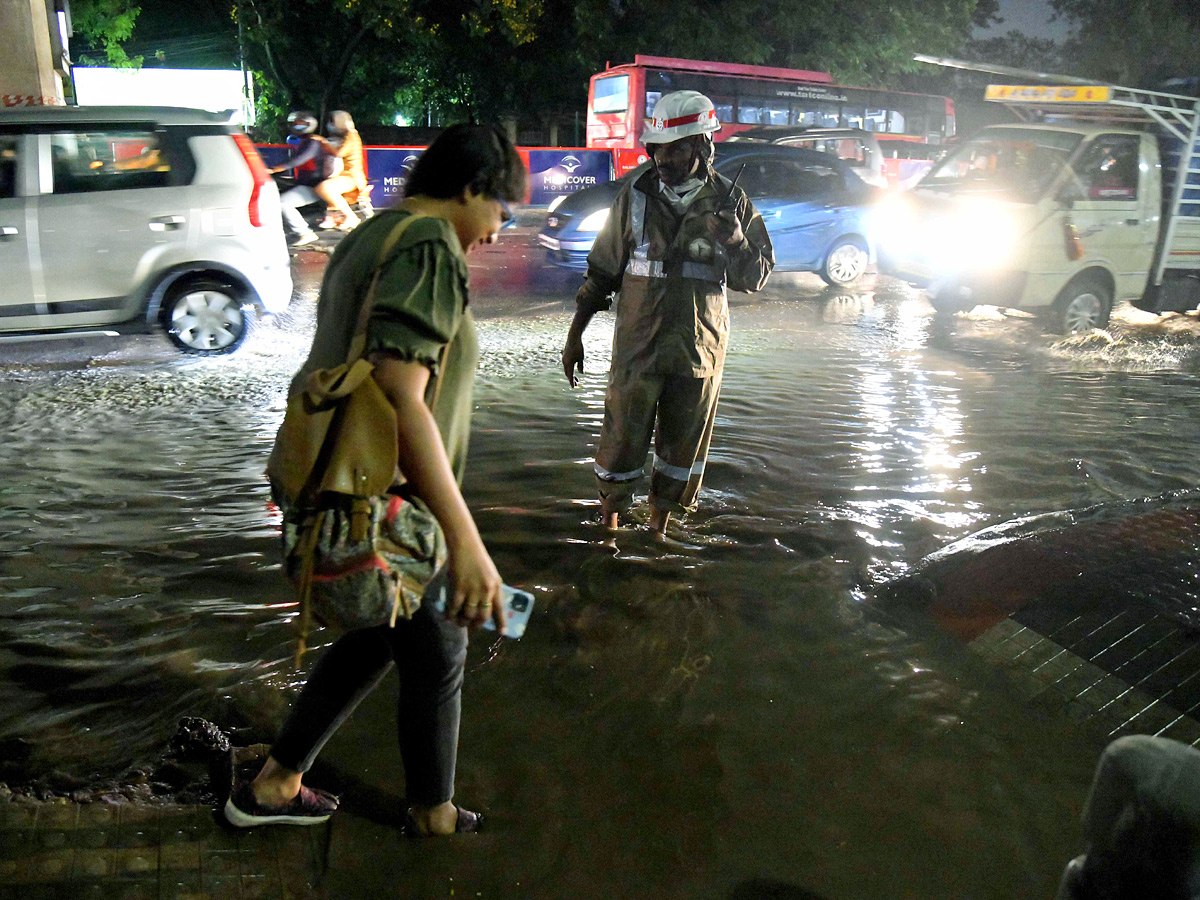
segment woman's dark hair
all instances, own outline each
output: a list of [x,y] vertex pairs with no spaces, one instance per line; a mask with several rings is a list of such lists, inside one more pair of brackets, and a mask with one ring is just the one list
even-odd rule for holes
[[455,198],[467,188],[473,193],[512,202],[523,202],[527,191],[528,177],[526,166],[509,140],[494,127],[470,124],[458,124],[444,130],[421,155],[411,170],[405,186],[405,197],[421,195],[439,199]]

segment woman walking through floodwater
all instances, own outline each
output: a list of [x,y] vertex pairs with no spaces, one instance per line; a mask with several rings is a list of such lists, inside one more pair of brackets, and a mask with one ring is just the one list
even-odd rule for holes
[[[373,376],[397,413],[399,465],[407,480],[400,492],[428,514],[432,538],[447,559],[411,620],[347,632],[320,657],[256,778],[236,785],[224,813],[239,828],[267,824],[315,824],[329,819],[338,799],[301,782],[327,740],[395,663],[400,673],[399,734],[410,805],[405,821],[410,832],[421,836],[478,831],[483,817],[452,803],[467,634],[493,616],[502,631],[501,580],[459,490],[465,467],[478,343],[468,301],[467,252],[496,240],[499,229],[512,216],[507,204],[524,198],[529,175],[511,143],[492,127],[460,124],[444,131],[417,161],[407,182],[405,200],[359,227],[342,242],[328,264],[320,294],[317,324],[309,357],[291,383],[290,395],[302,390],[311,372],[344,362],[360,309],[377,267],[380,273],[367,330],[365,358],[375,366]],[[411,216],[415,219],[379,264],[381,249],[394,229]],[[435,593],[450,584],[445,614],[435,610]]]

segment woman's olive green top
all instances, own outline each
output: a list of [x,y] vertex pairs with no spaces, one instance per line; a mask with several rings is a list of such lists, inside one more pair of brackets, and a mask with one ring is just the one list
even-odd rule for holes
[[[421,217],[410,225],[381,262],[380,253],[386,238],[410,213],[400,209],[384,211],[355,228],[338,246],[327,264],[318,302],[317,325],[310,356],[291,383],[289,395],[302,390],[310,372],[345,363],[356,323],[376,268],[382,267],[367,331],[366,356],[378,350],[400,359],[421,362],[429,367],[433,376],[426,394],[456,478],[461,483],[468,447],[474,373],[478,359],[477,335],[468,305],[468,267],[452,223],[439,217]],[[436,376],[441,369],[441,384],[434,402]]]

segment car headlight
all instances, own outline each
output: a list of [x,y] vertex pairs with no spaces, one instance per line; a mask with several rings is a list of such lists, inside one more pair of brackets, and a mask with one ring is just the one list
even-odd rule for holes
[[578,227],[579,232],[599,232],[606,222],[609,215],[609,209],[605,208],[597,211],[587,216],[583,219]]
[[547,209],[547,213],[553,213],[557,208],[566,198],[567,194],[560,194],[553,199],[549,204]]

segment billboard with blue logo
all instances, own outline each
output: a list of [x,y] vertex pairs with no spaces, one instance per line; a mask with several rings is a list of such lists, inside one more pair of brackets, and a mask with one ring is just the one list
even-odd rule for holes
[[376,207],[388,207],[400,201],[404,195],[404,187],[409,173],[423,151],[424,147],[370,147],[366,148],[366,160],[368,179],[374,186],[372,201]]
[[[614,176],[613,151],[576,148],[517,148],[530,170],[530,195],[527,203],[536,206],[548,205],[556,197],[611,180]],[[412,146],[370,146],[365,148],[368,181],[373,185],[372,202],[378,208],[390,206],[402,199],[407,177],[424,148]],[[280,145],[259,145],[259,151],[268,166],[279,165],[290,155],[290,148]]]
[[594,150],[563,148],[521,150],[523,156],[527,155],[530,177],[530,205],[546,205],[559,196],[567,194],[611,180],[613,176],[613,156],[611,150]]

